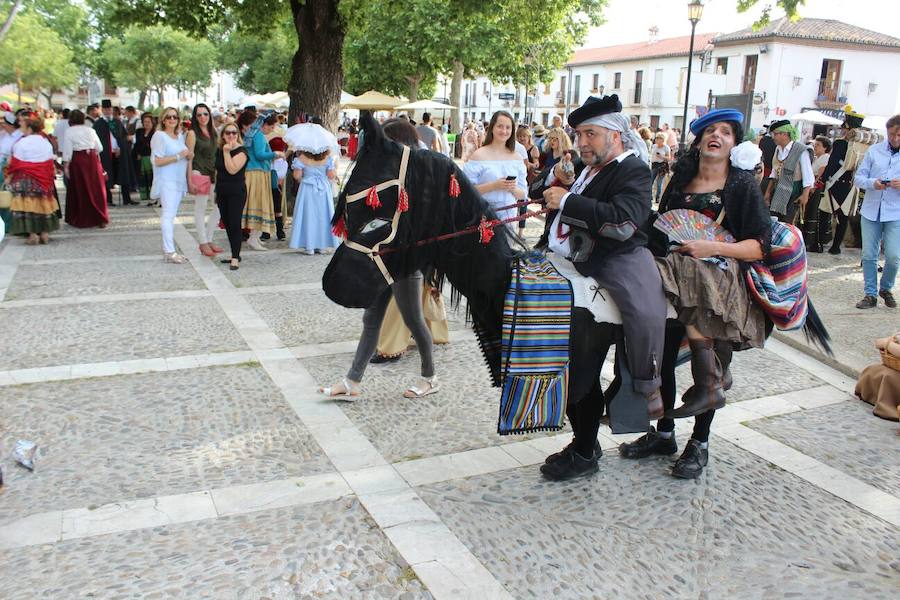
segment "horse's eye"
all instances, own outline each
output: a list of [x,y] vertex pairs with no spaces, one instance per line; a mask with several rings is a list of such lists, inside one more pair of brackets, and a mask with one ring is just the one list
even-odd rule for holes
[[362,227],[361,233],[369,233],[390,224],[390,221],[383,219],[377,218],[379,219],[374,219]]

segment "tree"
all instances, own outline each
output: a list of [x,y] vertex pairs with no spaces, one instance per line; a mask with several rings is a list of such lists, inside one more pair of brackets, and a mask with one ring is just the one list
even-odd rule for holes
[[43,94],[51,103],[54,91],[74,84],[76,80],[72,54],[55,32],[44,24],[40,18],[32,14],[22,13],[14,22],[7,36],[0,45],[0,56],[5,57],[0,63],[0,83],[15,83],[20,97],[23,90],[30,90]]
[[297,51],[297,41],[290,20],[286,19],[272,30],[270,36],[264,37],[237,30],[228,33],[222,32],[225,42],[219,47],[219,67],[233,75],[239,88],[252,93],[267,93],[286,90],[290,79],[290,64],[286,59]]
[[[775,4],[785,11],[786,16],[793,20],[799,17],[798,10],[799,6],[805,5],[806,0],[775,0]],[[752,26],[757,29],[763,27],[769,23],[773,5],[770,0],[765,2],[761,16]],[[737,0],[737,8],[738,12],[742,13],[747,11],[764,0]]]
[[117,83],[125,87],[142,93],[141,100],[150,91],[157,93],[159,104],[163,102],[163,89],[172,86],[182,91],[209,86],[216,61],[216,51],[209,41],[192,38],[185,33],[162,25],[149,27],[134,26],[126,30],[121,40],[112,38],[107,42],[103,54]]
[[9,9],[8,13],[3,25],[0,28],[0,42],[2,42],[5,38],[18,12],[21,8],[23,0],[15,0]]

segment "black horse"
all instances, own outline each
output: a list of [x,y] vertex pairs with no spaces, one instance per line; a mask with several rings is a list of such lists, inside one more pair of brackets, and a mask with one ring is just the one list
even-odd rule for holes
[[[498,217],[452,160],[437,153],[405,147],[387,138],[369,112],[363,112],[360,122],[363,142],[354,168],[341,193],[333,224],[338,229],[346,231],[346,239],[334,255],[323,277],[323,288],[327,296],[340,305],[353,308],[367,308],[388,286],[388,277],[401,278],[417,271],[434,272],[438,281],[447,280],[452,285],[456,302],[463,296],[494,384],[500,385],[500,353],[503,300],[509,285],[513,257],[512,240],[505,227],[496,227],[489,243],[483,243],[477,232],[421,244],[416,243],[478,226],[484,220],[490,221]],[[373,251],[384,252],[375,258]]]

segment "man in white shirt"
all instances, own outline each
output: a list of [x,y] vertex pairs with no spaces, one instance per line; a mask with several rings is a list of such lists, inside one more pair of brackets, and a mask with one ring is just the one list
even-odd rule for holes
[[783,222],[792,223],[798,209],[804,210],[815,180],[808,148],[796,141],[799,133],[788,120],[774,121],[770,126],[770,132],[776,144],[776,148],[770,180],[765,196],[771,214]]

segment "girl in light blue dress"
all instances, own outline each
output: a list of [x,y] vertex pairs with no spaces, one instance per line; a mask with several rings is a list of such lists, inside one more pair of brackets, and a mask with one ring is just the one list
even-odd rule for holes
[[334,212],[332,192],[332,182],[335,178],[334,162],[329,150],[319,154],[300,151],[298,156],[292,161],[293,176],[299,183],[289,242],[289,247],[295,249],[304,248],[307,255],[311,255],[318,251],[337,247],[340,242],[332,233],[331,222]]

